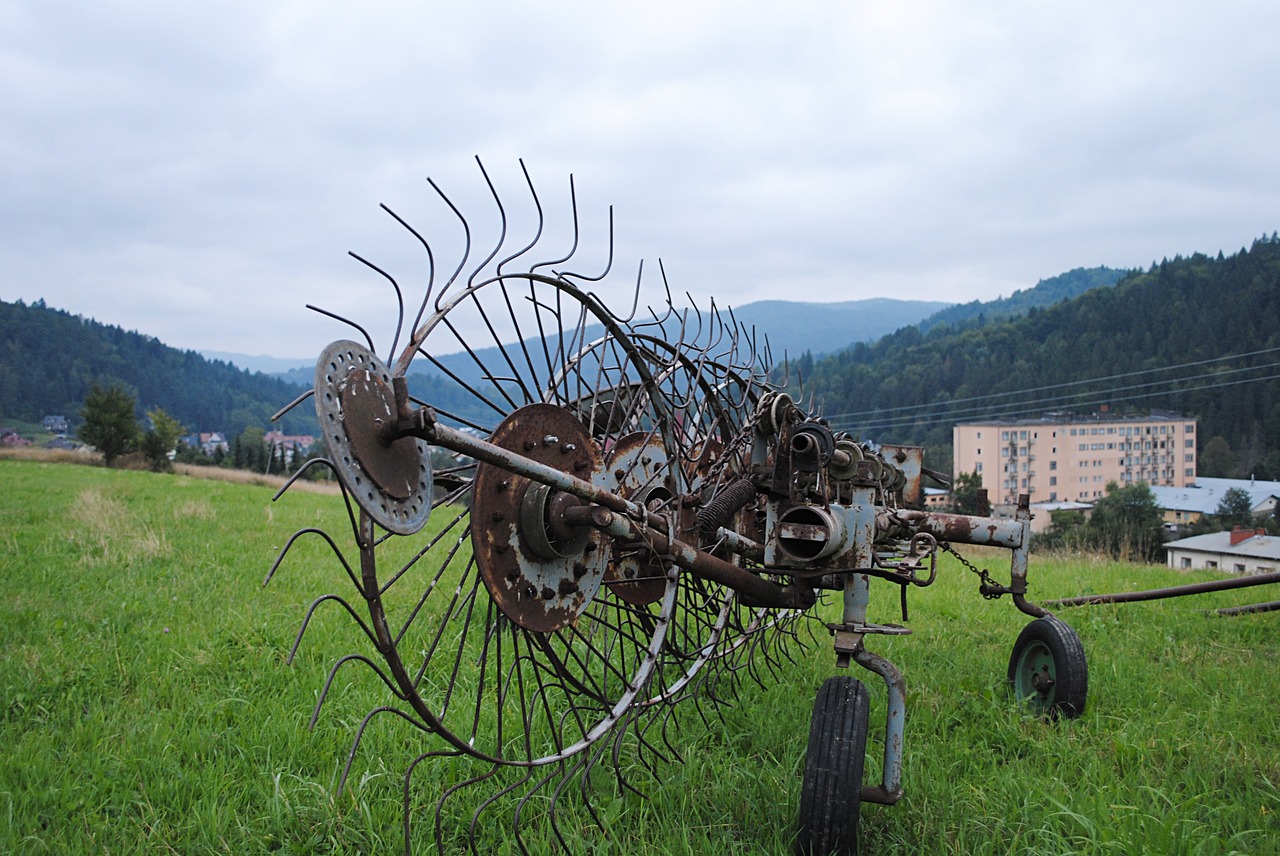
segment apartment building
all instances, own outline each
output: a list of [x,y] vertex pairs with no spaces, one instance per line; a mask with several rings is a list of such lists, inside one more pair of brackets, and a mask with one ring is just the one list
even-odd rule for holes
[[1141,418],[1116,416],[1106,413],[1083,416],[1053,413],[1037,419],[1002,420],[956,425],[953,430],[954,474],[978,472],[993,504],[1014,504],[1019,494],[1029,494],[1032,502],[1081,501],[1090,503],[1104,496],[1106,485],[1113,481],[1123,486],[1136,482],[1181,488],[1196,481],[1196,419],[1160,412]]

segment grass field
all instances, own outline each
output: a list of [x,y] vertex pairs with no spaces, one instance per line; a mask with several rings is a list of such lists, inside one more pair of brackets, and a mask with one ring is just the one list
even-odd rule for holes
[[[371,655],[349,618],[322,612],[292,668],[284,661],[303,613],[315,596],[350,586],[331,561],[292,561],[265,590],[260,582],[285,539],[300,526],[344,527],[340,502],[331,496],[300,492],[272,505],[269,487],[42,462],[0,460],[0,742],[0,853],[385,853],[402,846],[400,780],[405,764],[424,749],[421,734],[390,725],[371,730],[341,798],[335,788],[356,724],[388,694],[372,680],[340,681],[314,732],[306,725],[331,661],[355,649]],[[1276,722],[1275,682],[1280,616],[1209,618],[1204,608],[1248,602],[1252,591],[1064,612],[1085,643],[1091,663],[1089,708],[1079,720],[1047,725],[1012,706],[1003,686],[1009,648],[1026,619],[1007,602],[983,602],[972,576],[950,560],[933,587],[912,593],[912,636],[871,642],[905,671],[909,689],[903,799],[896,807],[863,806],[863,854],[1280,854],[1280,728]],[[672,738],[685,758],[647,781],[648,801],[602,789],[595,800],[608,834],[581,818],[574,849],[588,853],[787,853],[796,813],[810,706],[818,684],[835,670],[825,637],[764,689],[749,685],[712,729],[688,715]],[[1157,568],[1033,555],[1033,598],[1155,587],[1208,578]],[[413,802],[425,816],[455,769],[419,767]],[[895,621],[897,591],[873,589],[873,619]],[[483,852],[516,852],[511,836],[500,827],[483,831]],[[415,852],[432,852],[430,818],[416,822]],[[883,688],[869,676],[874,720],[883,708]],[[1006,558],[974,552],[973,557],[1007,574]],[[873,730],[868,769],[877,776],[880,740]],[[546,845],[535,825],[528,842],[534,852]]]

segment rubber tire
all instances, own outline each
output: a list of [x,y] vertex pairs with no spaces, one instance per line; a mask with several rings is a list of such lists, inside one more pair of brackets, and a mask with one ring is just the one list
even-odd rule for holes
[[[1037,619],[1025,626],[1017,638],[1012,651],[1007,672],[1008,684],[1019,700],[1028,702],[1037,713],[1053,719],[1078,717],[1084,713],[1087,699],[1088,671],[1084,647],[1075,631],[1066,623],[1055,617],[1049,616]],[[1054,680],[1053,686],[1045,692],[1038,692],[1029,685],[1031,673],[1050,669]]]
[[800,803],[796,852],[804,856],[853,856],[857,851],[859,817],[869,715],[868,695],[861,681],[845,676],[836,676],[826,680],[819,689],[812,714]]

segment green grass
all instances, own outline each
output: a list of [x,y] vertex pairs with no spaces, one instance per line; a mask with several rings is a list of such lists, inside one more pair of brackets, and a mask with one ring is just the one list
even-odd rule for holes
[[[321,610],[292,668],[283,663],[305,608],[317,595],[350,587],[318,544],[304,544],[266,590],[259,582],[286,538],[300,526],[345,527],[339,500],[300,492],[272,505],[267,487],[55,464],[0,460],[0,853],[394,853],[401,845],[400,779],[407,762],[429,747],[420,734],[387,720],[371,728],[341,798],[335,789],[356,724],[390,694],[367,675],[343,673],[314,732],[306,724],[330,663],[350,651],[373,653],[345,614]],[[983,602],[971,574],[946,561],[933,588],[912,591],[911,636],[870,641],[904,670],[909,688],[903,800],[896,806],[862,808],[863,853],[1280,854],[1280,730],[1275,724],[1273,680],[1280,645],[1276,615],[1208,618],[1204,608],[1249,601],[1250,591],[1062,612],[1083,638],[1090,661],[1090,698],[1083,718],[1049,725],[1016,709],[1003,689],[1009,646],[1026,620],[1007,601]],[[593,780],[594,802],[609,831],[602,836],[581,807],[567,806],[564,826],[579,851],[594,853],[787,853],[797,806],[810,707],[818,684],[835,670],[824,636],[764,689],[750,683],[708,728],[691,708],[671,736],[685,760],[636,777],[650,799],[617,793],[605,775]],[[1168,570],[1074,558],[1032,558],[1032,595],[1039,598],[1160,586],[1207,578]],[[473,767],[443,762],[419,766],[414,778],[415,852],[432,852],[431,812],[440,789]],[[498,818],[482,831],[484,852],[517,852]],[[895,621],[896,589],[873,587],[873,619]],[[533,853],[548,849],[546,825],[533,821],[526,842]],[[878,775],[882,736],[872,731],[867,775]],[[870,674],[874,723],[883,715],[883,686]],[[969,555],[1007,574],[1007,558],[973,551]]]

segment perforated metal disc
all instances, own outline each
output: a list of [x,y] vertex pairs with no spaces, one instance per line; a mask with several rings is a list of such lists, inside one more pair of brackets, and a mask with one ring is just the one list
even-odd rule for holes
[[391,372],[365,345],[342,339],[327,346],[317,362],[315,377],[316,412],[329,459],[333,462],[340,480],[360,507],[378,524],[394,534],[409,535],[421,530],[431,511],[432,481],[429,444],[409,436],[388,444],[381,437],[381,426],[397,418]]

